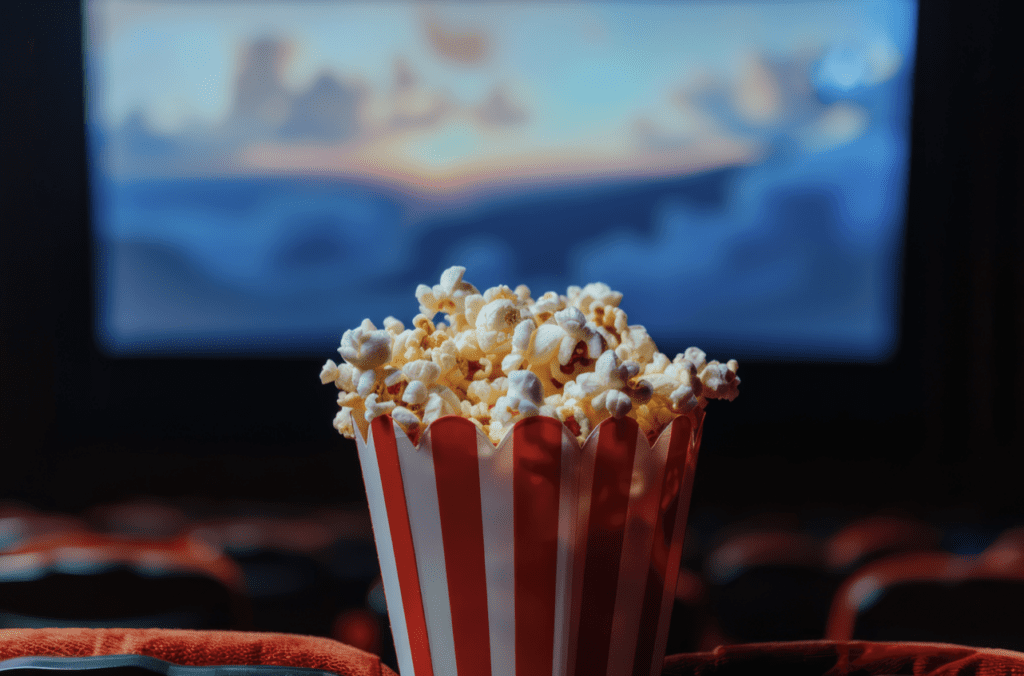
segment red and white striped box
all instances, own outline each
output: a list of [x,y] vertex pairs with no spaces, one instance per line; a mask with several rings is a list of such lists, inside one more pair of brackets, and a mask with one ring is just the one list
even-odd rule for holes
[[371,422],[368,440],[357,439],[400,671],[405,676],[657,676],[661,670],[704,414],[699,409],[695,421],[681,415],[661,433],[653,448],[633,418],[603,420],[581,449],[574,435],[555,418],[537,416],[519,420],[497,448],[467,419],[449,415],[431,423],[416,446],[388,415]]

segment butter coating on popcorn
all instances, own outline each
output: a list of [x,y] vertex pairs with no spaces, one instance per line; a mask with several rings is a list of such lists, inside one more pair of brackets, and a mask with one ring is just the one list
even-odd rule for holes
[[[672,358],[659,352],[643,325],[628,325],[626,313],[619,307],[623,295],[602,282],[570,287],[564,295],[549,291],[534,299],[526,285],[493,287],[482,292],[463,279],[465,268],[457,265],[443,272],[439,285],[418,285],[415,295],[420,309],[409,329],[395,317],[386,317],[380,330],[367,318],[357,328],[344,332],[338,352],[344,362],[326,361],[320,372],[321,383],[334,383],[340,392],[334,426],[343,436],[366,435],[370,420],[388,413],[415,442],[430,423],[445,414],[466,416],[497,445],[518,420],[535,414],[559,418],[582,444],[593,429],[606,417],[633,417],[652,441],[678,415],[692,415],[711,399],[735,400],[740,382],[737,361],[708,361],[705,353],[694,346]],[[443,312],[446,323],[433,322]]]

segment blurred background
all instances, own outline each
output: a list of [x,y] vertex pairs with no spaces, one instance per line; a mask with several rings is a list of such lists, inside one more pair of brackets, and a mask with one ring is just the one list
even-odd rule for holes
[[880,361],[896,350],[899,251],[905,215],[916,16],[915,2],[441,4],[126,2],[86,4],[86,97],[95,261],[96,338],[111,355],[330,353],[340,328],[416,310],[410,291],[456,261],[479,288],[526,282],[536,294],[589,280],[603,280],[626,295],[626,310],[664,343],[686,346],[693,340],[749,358]]
[[[119,622],[147,618],[333,635],[386,652],[387,638],[355,447],[331,428],[336,398],[316,377],[345,329],[392,314],[407,323],[418,310],[413,291],[458,263],[475,286],[528,284],[535,294],[601,280],[624,293],[623,308],[670,355],[697,344],[715,358],[740,360],[741,398],[711,407],[691,511],[687,560],[670,651],[723,642],[819,637],[844,581],[871,558],[910,548],[976,562],[985,553],[1016,551],[1024,405],[1022,343],[1021,60],[1010,32],[1018,11],[1001,2],[907,1],[450,3],[51,1],[14,3],[2,30],[4,186],[0,232],[0,449],[0,583],[73,584],[67,565],[40,553],[75,545],[114,588],[154,552],[110,559],[110,538],[203,555],[164,577],[204,571],[224,587],[219,607],[125,607]],[[27,601],[0,605],[0,623],[111,621]],[[882,637],[884,622],[874,616],[852,627]],[[767,619],[759,625],[750,599],[763,599]],[[780,606],[804,609],[790,621],[777,620]],[[878,601],[860,586],[854,608]]]

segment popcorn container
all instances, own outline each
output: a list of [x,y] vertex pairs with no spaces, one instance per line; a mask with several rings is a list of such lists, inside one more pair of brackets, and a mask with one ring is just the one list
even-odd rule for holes
[[704,415],[699,408],[694,418],[678,416],[652,446],[633,418],[608,419],[599,424],[583,445],[555,418],[536,416],[519,420],[497,447],[465,417],[445,416],[430,424],[416,446],[387,414],[372,420],[366,441],[356,434],[401,676],[657,676],[661,671]]

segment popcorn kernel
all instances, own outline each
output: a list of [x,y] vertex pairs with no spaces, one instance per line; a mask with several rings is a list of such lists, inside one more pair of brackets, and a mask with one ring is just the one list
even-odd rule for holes
[[[740,382],[737,360],[707,362],[707,353],[693,346],[671,359],[659,351],[643,325],[629,325],[620,304],[623,295],[601,282],[569,287],[564,295],[549,291],[534,299],[526,285],[492,287],[482,292],[464,280],[465,267],[453,266],[444,271],[438,285],[418,285],[414,293],[420,307],[409,329],[395,317],[386,317],[380,330],[367,318],[356,328],[344,332],[338,351],[343,361],[339,365],[329,359],[320,370],[320,382],[336,385],[339,409],[332,425],[343,435],[366,434],[369,421],[388,413],[416,444],[426,426],[443,415],[465,416],[497,445],[518,419],[535,415],[557,417],[582,445],[595,426],[608,417],[634,417],[652,445],[673,418],[704,408],[710,399],[735,400]],[[445,313],[448,323],[433,323],[436,314]]]

